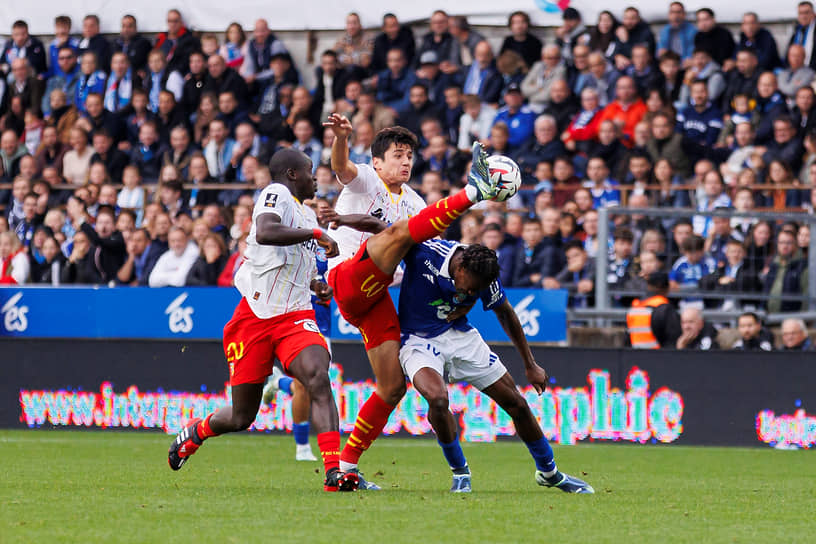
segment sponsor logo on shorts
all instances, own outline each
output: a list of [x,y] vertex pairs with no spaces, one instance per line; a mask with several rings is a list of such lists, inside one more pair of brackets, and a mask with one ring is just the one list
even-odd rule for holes
[[379,294],[385,288],[384,284],[378,281],[374,280],[374,274],[372,274],[364,280],[360,288],[360,290],[366,294],[366,298],[371,298]]
[[295,321],[294,325],[301,325],[302,323],[303,328],[307,331],[316,333],[320,334],[319,328],[315,321],[311,319],[305,319],[301,320]]
[[244,344],[241,340],[240,342],[232,342],[227,345],[225,352],[227,360],[230,364],[231,376],[233,371],[234,362],[239,360],[243,357],[244,353]]

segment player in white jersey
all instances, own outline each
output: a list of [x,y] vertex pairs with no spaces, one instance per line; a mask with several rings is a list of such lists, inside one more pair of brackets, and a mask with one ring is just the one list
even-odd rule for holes
[[338,251],[336,242],[319,228],[314,212],[300,202],[313,196],[316,186],[313,176],[311,160],[301,152],[285,148],[272,156],[269,167],[274,181],[262,191],[254,207],[251,230],[247,240],[246,260],[237,273],[235,283],[243,297],[224,331],[224,350],[229,367],[232,405],[218,410],[201,420],[194,420],[178,434],[169,451],[168,462],[177,471],[208,437],[248,429],[255,419],[261,401],[264,382],[272,372],[274,360],[278,359],[286,372],[297,378],[305,386],[311,400],[311,414],[326,472],[325,491],[352,490],[343,488],[339,464],[339,427],[337,410],[328,375],[330,356],[324,339],[318,329],[311,304],[311,290],[323,298],[331,298],[331,290],[325,283],[316,281],[315,251],[318,245],[326,249],[328,255],[335,256]]

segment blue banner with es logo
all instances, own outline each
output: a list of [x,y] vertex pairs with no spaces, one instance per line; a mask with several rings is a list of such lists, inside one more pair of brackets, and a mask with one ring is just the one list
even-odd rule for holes
[[[163,339],[181,338],[221,340],[224,325],[231,317],[240,297],[237,290],[229,288],[143,288],[71,287],[49,288],[27,287],[1,287],[0,292],[0,336],[11,336],[41,338],[124,338]],[[529,342],[566,341],[566,291],[506,289],[507,297],[515,309]],[[487,341],[508,341],[507,337],[492,312],[484,312],[478,302],[469,315],[469,319]],[[360,339],[359,332],[341,317],[336,305],[332,303],[332,339]],[[395,302],[400,290],[391,288],[390,293]]]

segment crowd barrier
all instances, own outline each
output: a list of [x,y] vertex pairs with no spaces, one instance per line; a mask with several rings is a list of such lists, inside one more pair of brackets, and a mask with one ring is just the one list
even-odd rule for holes
[[[43,338],[200,339],[217,340],[221,338],[224,325],[230,318],[240,298],[238,291],[230,288],[79,288],[65,287],[55,288],[9,287],[0,289],[0,336]],[[507,289],[508,299],[514,307],[530,342],[558,342],[566,340],[566,314],[567,292],[562,290],[547,291],[541,290]],[[509,341],[492,312],[484,312],[478,302],[469,315],[469,319],[488,341]],[[336,306],[332,303],[332,339],[359,340],[359,332],[342,318]],[[391,295],[396,303],[399,291],[391,288]]]
[[[493,346],[521,387],[548,439],[563,444],[590,441],[730,446],[773,445],[808,447],[816,445],[816,415],[805,410],[816,402],[816,369],[812,354],[603,350],[533,347],[534,356],[548,372],[551,381],[545,394],[538,396],[526,382],[519,357],[510,346]],[[173,434],[191,417],[199,417],[229,402],[227,365],[220,343],[196,341],[157,341],[41,340],[0,338],[0,427],[96,429],[159,429]],[[358,409],[375,388],[362,346],[356,342],[335,342],[331,375],[343,432],[351,432]],[[450,384],[450,406],[458,420],[463,441],[490,441],[515,434],[510,418],[489,399],[468,385]],[[390,418],[385,434],[430,435],[426,402],[409,386],[408,393]],[[291,430],[290,397],[280,392],[275,402],[263,406],[252,428],[258,431]]]

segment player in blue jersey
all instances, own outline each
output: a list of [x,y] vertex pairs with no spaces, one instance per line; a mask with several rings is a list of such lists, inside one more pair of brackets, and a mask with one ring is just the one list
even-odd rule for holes
[[[481,245],[466,246],[450,241],[428,240],[411,248],[404,257],[405,269],[399,298],[399,318],[401,333],[400,363],[406,375],[429,404],[428,419],[435,432],[446,459],[453,472],[452,492],[471,492],[471,474],[457,437],[457,425],[449,406],[448,392],[443,377],[446,369],[450,379],[469,383],[490,397],[509,414],[520,437],[528,447],[536,466],[535,480],[540,485],[574,493],[595,493],[590,485],[557,469],[549,443],[510,374],[466,318],[467,311],[480,299],[485,309],[493,311],[522,358],[527,379],[540,395],[546,387],[547,373],[535,362],[520,323],[498,280],[499,266],[495,252]],[[355,215],[335,216],[328,217],[334,223],[371,231],[372,217]]]

